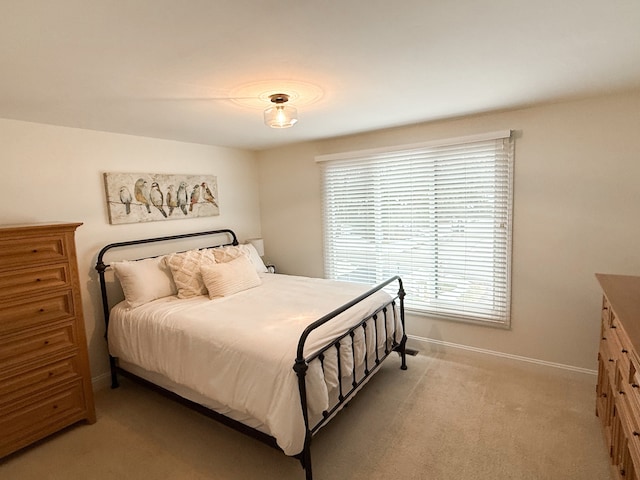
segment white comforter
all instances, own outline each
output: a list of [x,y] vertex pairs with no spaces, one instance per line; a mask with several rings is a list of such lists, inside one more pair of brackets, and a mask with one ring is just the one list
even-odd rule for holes
[[[293,276],[262,274],[262,285],[231,296],[213,300],[203,297],[180,300],[175,297],[166,297],[131,310],[120,304],[112,309],[109,326],[109,348],[112,355],[149,371],[155,372],[231,408],[261,421],[286,455],[295,455],[303,449],[305,431],[296,376],[293,367],[299,337],[307,325],[368,290],[370,286]],[[369,314],[391,297],[381,290],[311,334],[306,344],[305,355],[311,354]],[[338,384],[335,353],[333,348],[325,361],[324,373],[318,361],[312,362],[307,373],[307,396],[312,413],[327,409],[329,404],[328,390]],[[371,354],[388,340],[381,337],[385,330],[382,324],[383,316],[379,316],[378,342],[373,341],[373,326],[369,324],[366,336],[360,331],[355,339],[356,365],[364,358],[364,348]],[[350,352],[350,342],[343,341],[341,351],[343,375],[350,374],[354,367]],[[387,315],[387,333],[396,329],[396,340],[400,340],[402,332],[399,316],[394,312]]]

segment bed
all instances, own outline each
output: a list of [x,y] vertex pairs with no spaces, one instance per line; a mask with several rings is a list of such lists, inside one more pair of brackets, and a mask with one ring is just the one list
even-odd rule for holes
[[[113,243],[104,247],[98,254],[96,266],[99,275],[110,360],[112,388],[119,387],[118,374],[127,375],[300,460],[307,480],[312,480],[311,443],[313,436],[351,400],[392,353],[398,353],[401,370],[406,369],[406,337],[404,325],[404,292],[401,277],[395,276],[374,287],[359,284],[271,273],[250,244],[240,245],[233,230],[224,229]],[[194,241],[200,243],[183,250],[175,245]],[[137,257],[142,246],[146,254]]]

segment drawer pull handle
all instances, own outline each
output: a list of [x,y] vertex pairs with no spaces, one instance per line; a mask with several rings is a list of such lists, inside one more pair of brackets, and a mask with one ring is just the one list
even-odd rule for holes
[[640,433],[636,431],[634,431],[633,434],[633,436],[637,436],[636,437],[640,436]]
[[616,329],[617,328],[616,325],[611,325],[611,327],[609,328]]
[[639,385],[634,383],[630,386],[632,386],[632,388],[639,388]]
[[624,349],[622,349],[621,352],[624,353],[628,353],[628,350]]
[[608,359],[609,362],[614,362],[614,359]]
[[620,389],[619,394],[623,395],[627,394],[622,390],[621,391]]
[[607,394],[605,393],[604,393],[600,395],[602,396],[600,397],[607,398]]

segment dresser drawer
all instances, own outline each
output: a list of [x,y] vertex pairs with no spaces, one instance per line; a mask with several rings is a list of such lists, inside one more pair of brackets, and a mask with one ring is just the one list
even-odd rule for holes
[[12,370],[18,369],[35,368],[39,365],[43,366],[50,362],[51,356],[67,352],[71,353],[77,350],[73,323],[69,323],[55,327],[24,334],[0,337],[0,371],[10,376]]
[[67,258],[67,253],[65,245],[65,237],[61,235],[52,235],[48,236],[42,236],[21,238],[19,242],[12,238],[0,239],[0,270],[6,267],[21,266],[25,266],[31,264],[36,264],[65,261]]
[[73,355],[27,371],[22,371],[8,375],[4,372],[0,372],[0,406],[9,404],[13,404],[21,398],[37,394],[39,392],[50,389],[62,383],[68,382],[80,378],[79,373],[76,356]]
[[0,303],[0,336],[4,334],[58,321],[73,318],[75,313],[72,291],[68,290],[54,294],[42,295],[20,300],[7,301]]
[[627,335],[623,326],[616,316],[614,312],[608,309],[606,320],[603,317],[602,334],[602,342],[606,343],[608,348],[609,358],[617,362],[624,362],[626,370],[629,368],[631,351],[633,351],[633,347]]
[[48,291],[52,289],[70,287],[70,278],[68,264],[58,264],[49,266],[35,267],[4,272],[0,272],[0,299],[10,299],[20,295],[31,294],[36,294]]
[[4,408],[0,407],[0,457],[25,446],[62,428],[85,418],[84,394],[81,382],[76,382],[51,391],[44,395],[32,398],[29,403],[20,402],[10,407]]
[[610,320],[611,308],[607,298],[603,295],[602,300],[601,317],[603,325],[606,325],[607,328],[610,324]]
[[604,373],[609,377],[609,381],[611,385],[615,385],[616,359],[615,355],[613,354],[612,349],[616,349],[615,340],[612,346],[612,339],[608,338],[601,340],[599,350],[599,355],[601,358],[604,368]]
[[[624,328],[617,318],[613,314],[612,327],[610,336],[615,339],[615,347],[611,347],[616,349],[615,353],[617,360],[623,364],[624,368],[627,372],[627,376],[630,369],[631,356],[634,349]],[[613,341],[610,345],[614,345]]]

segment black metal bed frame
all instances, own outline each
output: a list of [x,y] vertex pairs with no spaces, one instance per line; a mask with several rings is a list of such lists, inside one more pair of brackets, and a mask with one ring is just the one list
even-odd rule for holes
[[[392,352],[397,352],[401,358],[401,369],[406,371],[406,341],[404,307],[405,294],[400,276],[394,276],[312,323],[304,330],[299,339],[297,347],[297,354],[293,367],[298,379],[300,398],[306,433],[303,450],[295,456],[301,463],[306,475],[306,480],[312,480],[311,455],[311,441],[316,432],[332,418],[355,394]],[[393,282],[398,282],[398,294],[388,302],[353,326],[344,334],[335,338],[327,345],[309,355],[304,355],[305,342],[313,331]],[[306,372],[311,361],[318,359],[324,371],[325,353],[331,349],[335,349],[337,361],[338,379],[338,398],[326,411],[322,412],[322,418],[312,423],[309,417],[306,390]],[[109,250],[131,246],[185,239],[195,237],[228,235],[232,241],[228,243],[222,243],[200,248],[209,248],[239,244],[234,231],[227,229],[216,230],[183,234],[111,243],[100,250],[95,267],[99,275],[105,325],[105,339],[107,338],[110,310],[105,273],[109,266],[102,261]],[[172,398],[203,414],[215,419],[224,424],[280,450],[274,437],[259,431],[154,384],[119,367],[116,358],[110,355],[111,388],[118,388],[118,373],[131,378]],[[342,379],[342,362],[340,353],[342,339],[350,338],[354,367],[350,383],[345,390]],[[356,370],[354,341],[357,330],[361,328],[365,338],[364,365],[363,372],[359,374]],[[400,341],[395,341],[395,322],[392,322],[394,332],[387,332],[387,316],[396,314],[396,306],[399,312],[403,333]],[[367,330],[370,320],[373,330],[375,349],[374,358],[370,358],[366,340]],[[383,317],[383,327],[384,351],[380,354],[378,346],[378,319],[379,315]],[[392,345],[386,340],[390,337],[394,339]]]

